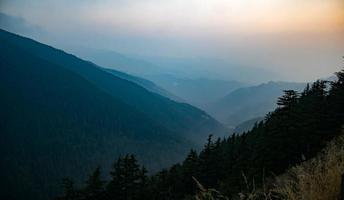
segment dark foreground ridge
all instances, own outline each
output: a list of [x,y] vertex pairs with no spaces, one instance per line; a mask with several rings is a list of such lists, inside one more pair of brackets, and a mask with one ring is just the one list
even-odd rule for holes
[[226,196],[236,198],[239,192],[251,192],[247,182],[253,182],[257,188],[262,186],[262,182],[268,182],[274,177],[283,173],[290,167],[312,158],[321,151],[328,142],[340,134],[344,123],[344,71],[336,73],[338,81],[329,82],[320,80],[305,88],[301,95],[292,90],[286,90],[284,95],[278,99],[278,108],[267,115],[264,120],[256,124],[253,129],[241,135],[233,135],[227,138],[213,141],[211,135],[202,151],[198,154],[192,149],[182,164],[177,164],[150,177],[145,176],[144,170],[137,163],[132,155],[121,157],[113,166],[111,173],[111,179],[106,185],[101,178],[98,169],[89,178],[85,185],[80,190],[73,186],[71,180],[65,182],[65,192],[60,199],[96,199],[100,197],[104,199],[146,199],[167,200],[194,199],[197,189],[193,177],[207,188],[214,188]]
[[64,52],[26,38],[0,30],[0,131],[0,154],[1,180],[0,199],[31,199],[38,200],[51,198],[59,193],[60,181],[64,176],[70,176],[79,180],[85,179],[94,168],[99,165],[109,168],[113,160],[119,156],[129,152],[134,154],[152,171],[156,171],[182,160],[190,147],[198,147],[197,142],[205,139],[210,132],[225,132],[224,128],[219,123],[204,112],[187,104],[179,103],[151,92],[132,82],[118,77],[91,63]]

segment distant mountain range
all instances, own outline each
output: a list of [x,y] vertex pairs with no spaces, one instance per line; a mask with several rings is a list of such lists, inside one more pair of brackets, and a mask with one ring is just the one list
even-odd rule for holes
[[233,132],[237,134],[242,134],[242,133],[250,131],[254,126],[257,123],[264,120],[264,117],[258,117],[251,119],[243,122],[239,124],[234,128]]
[[145,76],[149,79],[168,91],[169,91],[189,103],[205,110],[209,104],[213,103],[220,98],[224,96],[230,92],[234,90],[248,85],[237,81],[218,80],[214,80],[205,78],[192,79],[188,78],[180,78],[170,75],[164,74],[166,75],[157,75]]
[[[65,175],[79,179],[83,177],[98,165],[110,167],[111,162],[120,154],[129,153],[137,154],[140,160],[152,170],[167,166],[180,160],[190,147],[197,148],[210,133],[228,134],[224,127],[205,112],[185,103],[178,103],[146,89],[142,85],[150,83],[138,79],[130,81],[133,77],[114,71],[110,71],[94,64],[62,51],[26,38],[0,30],[0,91],[1,95],[0,106],[1,111],[0,134],[2,177],[1,199],[49,199],[56,191],[57,185]],[[22,190],[21,194],[15,193]]]
[[228,94],[209,106],[206,110],[216,118],[222,122],[229,127],[233,128],[242,123],[249,120],[259,117],[264,117],[268,112],[272,111],[277,107],[276,103],[278,98],[283,94],[283,90],[291,89],[299,91],[302,91],[306,84],[306,83],[278,82],[271,82],[273,81],[255,86],[240,88],[233,91]]
[[[218,60],[210,60],[167,58],[149,58],[153,62],[148,62],[144,59],[127,56],[113,51],[88,49],[86,48],[77,48],[73,51],[81,55],[84,58],[110,68],[128,72],[130,75],[122,72],[114,71],[119,76],[134,82],[151,91],[180,102],[185,102],[198,107],[209,113],[223,123],[232,130],[240,124],[258,117],[263,117],[275,108],[277,99],[285,89],[291,89],[302,90],[306,83],[280,82],[270,82],[254,86],[250,86],[250,84],[232,80],[221,80],[205,78],[190,78],[191,74],[182,74],[182,67],[186,68],[190,71],[195,71],[198,67],[203,68],[213,63],[217,66],[226,65],[226,63]],[[207,72],[194,72],[202,74]],[[251,72],[247,75],[252,76]],[[171,73],[162,73],[167,71]],[[135,76],[131,75],[132,73],[137,75]]]
[[106,68],[105,70],[116,76],[135,83],[143,87],[149,91],[160,95],[179,102],[185,102],[184,100],[179,97],[160,87],[151,81],[148,80],[140,77],[131,75],[123,72],[112,69],[108,69]]
[[142,76],[149,74],[155,73],[159,73],[160,68],[157,66],[143,59],[138,58],[122,54],[115,51],[110,50],[96,49],[71,46],[73,47],[67,47],[71,52],[79,56],[83,59],[88,60],[100,66],[111,69],[127,73],[131,75]]

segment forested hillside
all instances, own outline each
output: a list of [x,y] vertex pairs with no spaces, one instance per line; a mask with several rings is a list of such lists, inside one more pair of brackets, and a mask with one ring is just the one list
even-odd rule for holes
[[[103,194],[102,199],[177,199],[192,199],[197,187],[192,177],[194,177],[207,188],[215,188],[228,197],[238,197],[238,193],[247,190],[247,182],[254,182],[256,187],[261,187],[263,181],[267,181],[271,177],[284,173],[289,167],[314,157],[325,145],[329,141],[341,133],[344,122],[344,71],[337,73],[338,80],[333,82],[319,81],[307,86],[302,93],[287,89],[277,102],[279,108],[265,116],[265,120],[259,123],[251,130],[241,135],[233,135],[227,138],[214,140],[210,136],[202,151],[197,154],[193,149],[182,163],[174,165],[170,168],[162,171],[153,176],[148,178],[132,156],[122,157],[114,163],[111,174],[111,180],[107,184],[97,185],[101,179],[101,175],[89,180],[84,188],[80,190],[70,184],[65,184],[65,193],[60,199],[76,199],[80,198],[92,199]],[[120,177],[135,177],[122,179]],[[133,164],[122,164],[128,162]],[[94,196],[90,198],[86,195]]]
[[0,200],[340,200],[344,199],[344,0],[92,0],[0,0]]
[[[178,160],[181,156],[192,143],[178,137],[172,132],[146,117],[143,113],[119,100],[112,97],[78,75],[70,72],[63,68],[33,56],[4,41],[1,41],[1,66],[0,71],[1,113],[1,132],[0,136],[1,156],[1,199],[47,199],[58,187],[59,180],[67,174],[76,178],[81,178],[97,165],[109,165],[118,155],[129,152],[134,152],[153,169],[158,169],[163,166]],[[165,159],[168,155],[169,159]]]
[[142,87],[130,81],[120,78],[89,62],[80,59],[75,56],[62,51],[26,38],[15,35],[5,31],[0,31],[0,36],[1,40],[11,44],[37,57],[64,68],[81,76],[105,92],[129,105],[134,107],[159,124],[180,135],[196,142],[199,142],[206,137],[211,132],[216,132],[219,134],[227,134],[223,126],[203,111],[187,104],[183,103],[178,103],[169,99],[154,93],[150,92]]
[[220,124],[202,111],[187,104],[181,104],[151,92],[132,82],[118,77],[91,63],[81,60],[74,56],[53,48],[25,38],[0,30],[0,120],[0,154],[1,180],[0,199],[48,199],[57,194],[60,181],[64,176],[69,176],[79,179],[83,179],[98,165],[109,168],[112,160],[126,153],[135,153],[141,162],[145,163],[149,170],[155,171],[181,160],[191,146],[197,147],[196,141],[213,131],[224,130]]

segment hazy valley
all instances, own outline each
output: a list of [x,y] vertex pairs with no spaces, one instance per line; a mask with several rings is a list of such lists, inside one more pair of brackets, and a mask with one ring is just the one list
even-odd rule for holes
[[343,199],[344,149],[344,76],[343,59],[344,25],[343,4],[340,0],[287,2],[270,0],[186,1],[172,0],[110,1],[2,0],[0,7],[0,199],[9,200],[332,200]]

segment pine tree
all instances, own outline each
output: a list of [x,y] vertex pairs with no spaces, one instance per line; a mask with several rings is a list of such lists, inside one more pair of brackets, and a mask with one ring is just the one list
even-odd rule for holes
[[339,131],[341,127],[338,126],[344,126],[344,99],[344,69],[341,71],[336,73],[337,79],[337,81],[331,83],[331,89],[329,92],[329,105],[333,105],[330,108],[330,113],[334,120],[333,120],[332,124],[336,124],[338,128],[338,132]]
[[74,185],[74,181],[68,178],[66,178],[62,180],[62,185],[64,192],[63,196],[62,197],[58,197],[57,200],[79,200],[80,198],[79,191],[77,190],[76,189]]
[[110,173],[112,177],[112,179],[107,187],[107,192],[112,199],[121,200],[135,200],[142,199],[142,195],[147,179],[146,172],[145,168],[140,168],[134,155],[127,154],[123,157],[120,157],[114,165],[113,169]]
[[117,161],[118,162],[115,162],[113,166],[113,170],[110,173],[112,179],[107,186],[107,193],[112,200],[118,199],[119,200],[125,199],[125,197],[123,191],[123,186],[125,182],[125,175],[124,162],[124,158],[123,158],[120,156]]
[[104,200],[105,198],[104,182],[101,178],[101,172],[100,167],[97,167],[95,171],[91,174],[86,182],[86,186],[84,190],[83,191],[83,199],[92,200]]
[[310,85],[311,84],[307,83],[305,88],[301,94],[301,97],[304,97],[308,95],[310,90]]
[[217,174],[218,176],[219,171],[216,169],[218,164],[217,160],[218,156],[215,152],[216,148],[215,149],[216,145],[213,143],[212,139],[212,135],[209,135],[207,142],[207,143],[204,148],[201,152],[199,157],[200,171],[200,180],[205,187],[214,187],[217,185],[218,181]]
[[[118,159],[111,172],[112,179],[107,188],[107,192],[111,195],[111,199],[122,200],[150,199],[154,200],[163,199],[168,200],[191,199],[195,192],[195,184],[188,177],[194,177],[207,188],[214,188],[228,196],[235,195],[241,191],[249,189],[243,178],[243,173],[249,182],[254,181],[256,187],[262,186],[261,180],[272,174],[278,175],[284,172],[288,166],[296,164],[315,155],[323,148],[325,143],[340,133],[344,122],[344,70],[337,73],[338,80],[329,84],[325,81],[317,81],[307,86],[300,96],[294,90],[286,90],[283,96],[278,101],[279,108],[267,115],[263,121],[256,123],[253,129],[243,134],[238,135],[234,134],[226,139],[213,142],[211,134],[199,155],[195,151],[191,150],[182,164],[173,165],[169,170],[164,170],[149,179],[146,175],[146,170],[138,165],[134,155],[127,155]],[[72,200],[78,193],[69,182],[65,188],[66,199]],[[97,177],[96,173],[89,177]]]
[[284,90],[284,94],[283,96],[278,98],[277,105],[282,108],[287,108],[291,106],[291,105],[296,103],[298,98],[298,93],[296,91],[292,90]]
[[192,150],[190,150],[190,151],[182,165],[182,180],[184,188],[184,192],[187,194],[193,194],[196,190],[197,189],[195,184],[194,183],[193,177],[196,178],[197,178],[200,176],[199,171],[199,161],[198,156],[196,151]]
[[142,200],[148,200],[151,194],[149,193],[148,192],[148,179],[147,175],[146,175],[148,171],[147,170],[144,166],[142,166],[139,172],[138,179],[138,186],[137,184],[138,190],[138,197],[141,197]]

